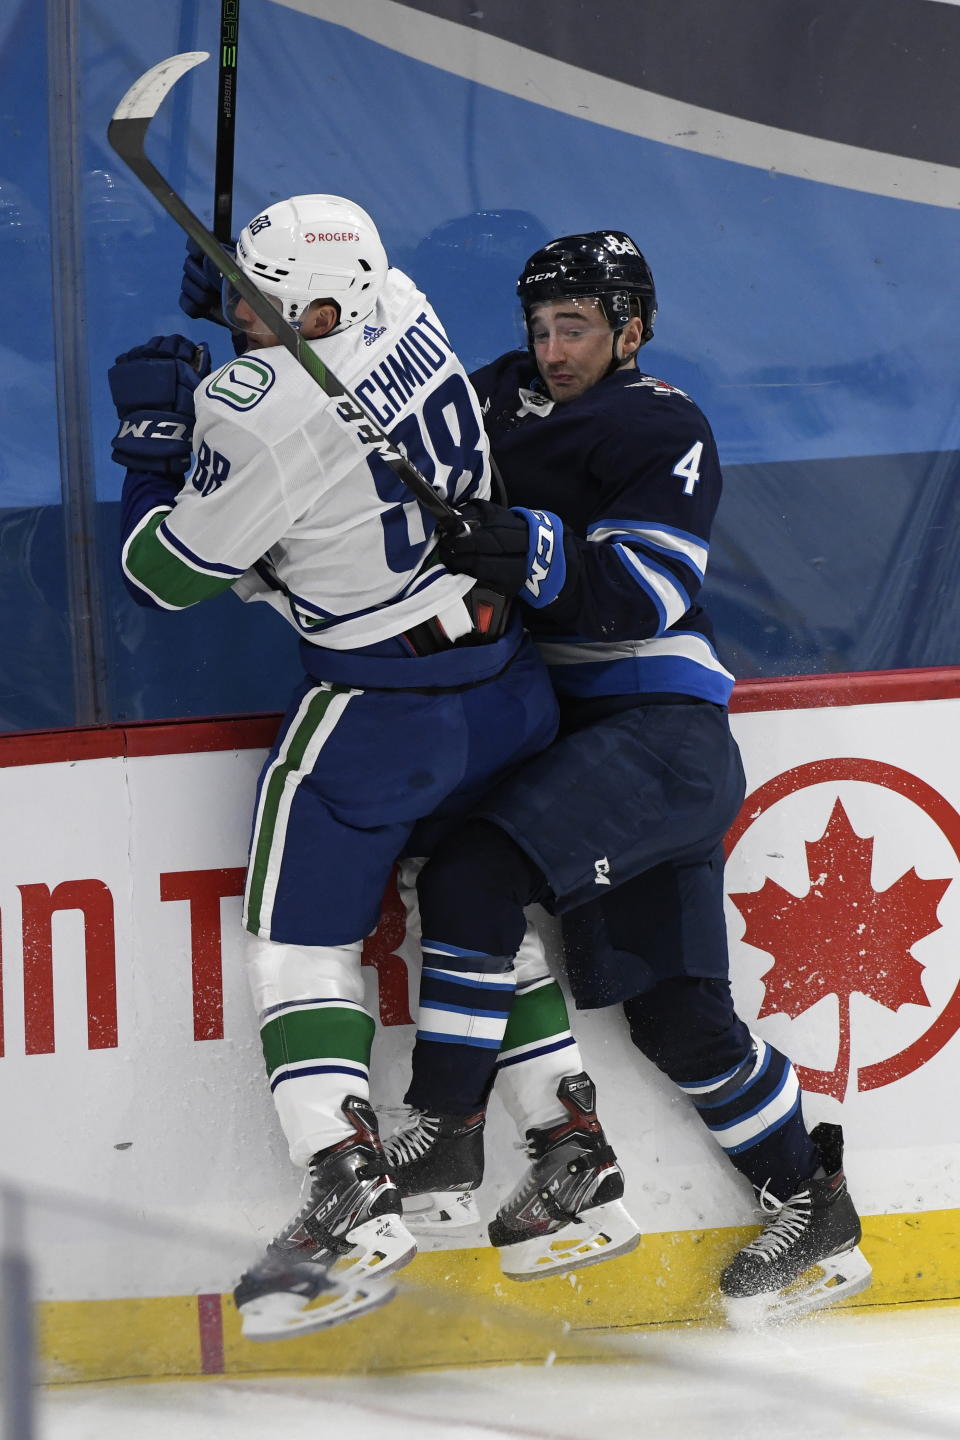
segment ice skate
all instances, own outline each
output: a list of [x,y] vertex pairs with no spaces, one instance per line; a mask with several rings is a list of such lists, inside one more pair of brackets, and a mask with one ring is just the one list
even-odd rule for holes
[[264,1259],[242,1277],[234,1292],[235,1303],[242,1317],[243,1338],[254,1341],[273,1341],[322,1330],[359,1317],[385,1304],[395,1296],[396,1288],[388,1281],[370,1281],[354,1284],[337,1282],[325,1264],[294,1260],[291,1256],[269,1250]]
[[456,1228],[479,1222],[480,1218],[473,1193],[482,1181],[484,1170],[483,1133],[485,1114],[482,1110],[470,1116],[456,1116],[413,1110],[402,1126],[383,1143],[388,1165],[403,1200],[404,1218],[413,1229]]
[[242,1277],[234,1293],[246,1339],[268,1340],[330,1327],[361,1315],[391,1299],[395,1289],[382,1281],[413,1258],[417,1245],[402,1221],[400,1196],[388,1170],[373,1112],[368,1101],[349,1095],[341,1107],[356,1134],[314,1155],[309,1165],[310,1189],[302,1210],[270,1244],[263,1259]]
[[527,1130],[527,1150],[532,1167],[489,1226],[489,1241],[500,1250],[501,1268],[509,1278],[524,1282],[602,1262],[635,1249],[640,1239],[639,1229],[623,1205],[624,1182],[613,1149],[609,1146],[595,1111],[596,1090],[588,1075],[582,1073],[562,1078],[557,1093],[569,1117],[548,1128]]
[[762,1192],[760,1203],[769,1216],[760,1235],[741,1250],[723,1272],[720,1282],[728,1323],[735,1328],[746,1328],[795,1319],[866,1289],[871,1281],[872,1269],[858,1247],[862,1232],[859,1217],[850,1197],[842,1167],[843,1141],[840,1126],[820,1123],[810,1135],[821,1154],[825,1177],[810,1179],[782,1205]]

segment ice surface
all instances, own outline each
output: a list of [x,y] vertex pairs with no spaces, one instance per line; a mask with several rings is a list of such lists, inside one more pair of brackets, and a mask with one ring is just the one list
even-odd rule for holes
[[270,1378],[82,1386],[44,1392],[39,1440],[166,1440],[174,1433],[186,1440],[486,1440],[602,1440],[618,1436],[656,1440],[870,1440],[960,1435],[960,1306],[929,1304],[915,1309],[836,1312],[762,1334],[739,1334],[707,1328],[659,1330],[613,1340],[610,1363],[501,1367],[370,1376]]

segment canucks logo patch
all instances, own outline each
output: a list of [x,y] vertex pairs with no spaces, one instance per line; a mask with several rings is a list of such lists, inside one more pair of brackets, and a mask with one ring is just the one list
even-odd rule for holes
[[273,386],[276,377],[272,366],[265,361],[248,357],[240,357],[222,368],[208,385],[206,394],[236,410],[245,411],[254,407]]
[[368,347],[375,343],[376,340],[385,333],[386,327],[375,327],[371,325],[365,325],[363,329],[363,336],[364,344]]

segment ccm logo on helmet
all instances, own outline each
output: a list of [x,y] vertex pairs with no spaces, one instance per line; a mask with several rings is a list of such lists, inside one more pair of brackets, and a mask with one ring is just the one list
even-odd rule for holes
[[305,242],[346,242],[350,241],[359,242],[360,236],[353,232],[307,232],[302,236]]
[[540,272],[526,277],[524,283],[528,284],[552,278],[556,278],[559,272],[555,270],[545,272]]

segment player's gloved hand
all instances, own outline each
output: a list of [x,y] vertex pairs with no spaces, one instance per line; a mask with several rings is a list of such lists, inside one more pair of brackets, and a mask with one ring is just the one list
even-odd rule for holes
[[[242,355],[248,347],[248,338],[246,334],[233,328],[222,313],[222,277],[214,264],[202,251],[195,241],[188,237],[187,244],[187,254],[184,260],[179,301],[180,308],[191,318],[202,318],[229,329],[235,355]],[[231,241],[223,246],[230,254],[235,254],[235,242]]]
[[[222,278],[220,272],[192,238],[188,238],[182,272],[179,306],[189,317],[196,319],[206,319],[222,326],[228,325],[221,311]],[[235,252],[235,242],[230,241],[224,247],[232,256]]]
[[108,374],[111,393],[121,423],[112,443],[112,458],[125,468],[159,475],[182,476],[190,467],[195,416],[194,393],[197,385],[210,373],[210,351],[205,344],[198,345],[180,335],[154,337],[146,344],[120,355]]
[[438,544],[439,557],[448,570],[473,576],[504,596],[518,595],[528,603],[538,608],[550,603],[562,588],[565,572],[562,524],[556,516],[544,511],[533,511],[520,507],[510,509],[488,501],[476,500],[466,503],[460,512],[466,528],[457,534],[444,533]]
[[524,514],[487,501],[474,500],[467,503],[460,511],[465,527],[457,534],[443,533],[438,546],[439,558],[448,570],[474,576],[505,596],[516,595],[527,578],[530,535],[528,524]]

